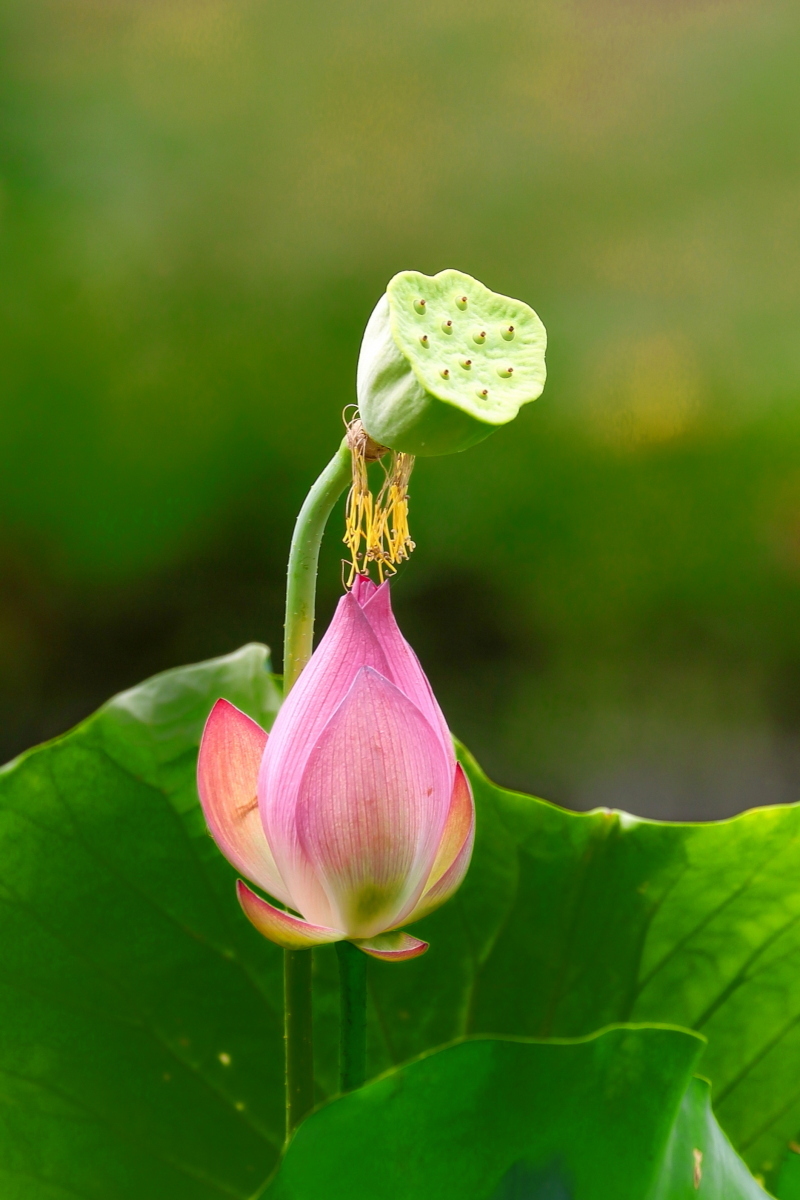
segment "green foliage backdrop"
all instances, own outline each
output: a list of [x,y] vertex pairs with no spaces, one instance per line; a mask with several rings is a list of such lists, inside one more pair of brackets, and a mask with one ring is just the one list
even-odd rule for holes
[[[417,557],[397,586],[398,605],[457,729],[496,778],[581,808],[602,801],[660,815],[722,812],[797,796],[800,710],[798,308],[798,12],[788,0],[693,0],[682,4],[422,2],[243,0],[8,0],[0,15],[1,324],[0,381],[0,726],[6,755],[70,725],[113,692],[157,669],[229,650],[254,637],[280,645],[281,576],[295,509],[340,434],[339,411],[351,400],[360,330],[387,280],[397,269],[459,267],[536,306],[550,330],[550,380],[543,396],[510,428],[459,459],[419,465],[411,495]],[[326,550],[323,615],[336,596],[338,550]]]

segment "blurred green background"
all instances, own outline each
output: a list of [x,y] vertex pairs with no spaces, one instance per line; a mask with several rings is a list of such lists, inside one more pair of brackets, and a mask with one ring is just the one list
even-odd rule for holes
[[[4,758],[71,725],[112,693],[166,666],[226,652],[250,638],[270,641],[280,664],[282,577],[295,510],[341,436],[341,409],[352,400],[361,329],[390,276],[400,269],[457,267],[535,306],[550,331],[549,385],[513,425],[463,456],[419,462],[412,483],[412,531],[419,548],[394,589],[401,622],[421,655],[452,724],[496,780],[581,809],[607,803],[652,816],[706,817],[800,796],[800,8],[771,0],[703,2],[428,0],[6,0],[0,15],[1,212],[0,737]],[[339,515],[322,562],[321,617],[328,618],[340,589]]]

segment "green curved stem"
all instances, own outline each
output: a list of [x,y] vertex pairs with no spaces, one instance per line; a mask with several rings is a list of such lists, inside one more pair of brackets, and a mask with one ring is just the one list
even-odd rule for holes
[[351,479],[351,454],[345,438],[339,449],[310,490],[297,518],[291,545],[288,567],[284,649],[284,692],[288,693],[312,654],[316,584],[320,545],[326,524],[335,503]]
[[362,1086],[366,1077],[366,988],[368,959],[366,955],[350,942],[344,941],[336,943],[339,966],[341,1007],[340,1012],[340,1089],[344,1093]]
[[[335,503],[351,479],[351,454],[344,439],[339,449],[311,489],[296,520],[288,564],[284,654],[284,694],[290,690],[312,654],[317,572],[320,546],[326,524]],[[284,955],[284,1021],[286,1064],[286,1139],[314,1105],[313,1031],[312,1010],[312,952],[285,950]]]

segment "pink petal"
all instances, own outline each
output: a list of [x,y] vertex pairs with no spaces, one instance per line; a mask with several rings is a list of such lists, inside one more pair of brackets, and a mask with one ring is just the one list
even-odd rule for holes
[[260,726],[228,701],[219,699],[208,717],[201,741],[197,775],[198,789],[206,821],[213,838],[228,860],[247,877],[284,903],[290,903],[287,891],[276,866],[261,823],[256,793],[258,770],[269,735]]
[[396,931],[380,934],[370,939],[355,941],[354,944],[361,950],[372,957],[390,962],[395,962],[419,956],[428,949],[429,944],[414,937],[408,933]]
[[475,810],[470,786],[460,762],[457,766],[451,805],[441,843],[425,889],[414,909],[399,919],[404,923],[416,921],[438,908],[457,890],[463,880],[470,862],[473,848],[475,827]]
[[286,949],[297,950],[343,940],[344,935],[339,931],[310,924],[295,916],[274,907],[258,896],[240,880],[237,883],[237,895],[244,913],[259,932],[265,937]]
[[474,837],[475,811],[471,787],[461,764],[457,762],[451,800],[446,823],[431,873],[426,886],[430,889],[447,873],[467,843],[471,846]]
[[379,641],[388,662],[388,676],[403,693],[414,702],[439,736],[451,762],[455,765],[455,756],[448,726],[416,654],[402,635],[392,612],[389,582],[387,580],[371,594],[364,604],[363,611]]
[[[348,694],[322,734],[308,762],[298,794],[297,825],[300,841],[316,877],[322,881],[335,915],[330,923],[346,930],[349,937],[369,937],[398,923],[398,914],[416,902],[434,862],[451,801],[451,767],[438,738],[416,706],[383,676],[367,666],[359,672]],[[296,896],[294,876],[290,886]]]
[[278,713],[259,772],[258,792],[261,817],[273,855],[292,897],[291,906],[322,926],[334,924],[333,913],[325,893],[306,859],[298,842],[295,815],[299,785],[309,756],[322,732],[348,691],[359,669],[366,664],[385,674],[387,670],[385,656],[356,599],[348,593],[340,601],[333,619],[320,644]]
[[377,589],[377,585],[367,576],[361,575],[357,575],[353,583],[351,591],[357,602],[362,607]]

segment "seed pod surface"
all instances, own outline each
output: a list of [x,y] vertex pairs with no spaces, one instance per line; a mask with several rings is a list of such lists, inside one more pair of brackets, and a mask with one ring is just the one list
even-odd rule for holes
[[[525,302],[494,293],[472,277],[451,269],[431,277],[412,271],[399,272],[390,282],[367,325],[360,354],[357,386],[360,416],[371,437],[382,444],[410,454],[432,455],[459,451],[473,445],[516,416],[521,406],[538,398],[545,384],[546,330],[536,313]],[[503,336],[513,326],[513,341]]]

